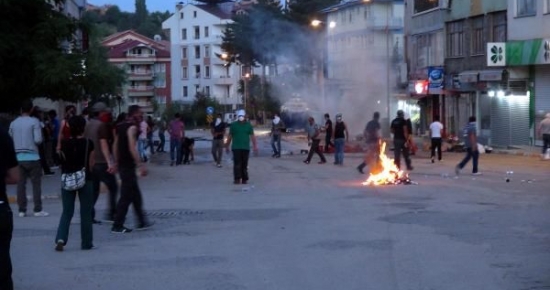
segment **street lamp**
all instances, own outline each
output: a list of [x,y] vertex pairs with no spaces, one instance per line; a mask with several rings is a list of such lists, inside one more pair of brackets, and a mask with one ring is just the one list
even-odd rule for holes
[[248,94],[248,82],[250,78],[250,73],[245,73],[243,77],[244,87],[244,104],[243,106],[246,113],[247,108]]

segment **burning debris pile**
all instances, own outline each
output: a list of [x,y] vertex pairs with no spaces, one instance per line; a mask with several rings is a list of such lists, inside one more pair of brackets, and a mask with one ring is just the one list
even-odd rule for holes
[[375,165],[370,167],[370,174],[367,180],[361,184],[366,185],[387,185],[410,184],[416,184],[415,182],[411,181],[407,173],[401,170],[395,165],[394,160],[389,158],[385,153],[386,144],[387,143],[383,142],[380,147],[378,159]]

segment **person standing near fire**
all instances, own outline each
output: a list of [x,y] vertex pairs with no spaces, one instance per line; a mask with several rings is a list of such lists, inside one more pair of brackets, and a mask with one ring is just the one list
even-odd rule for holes
[[342,118],[342,114],[338,113],[336,116],[336,123],[334,127],[334,133],[333,137],[335,145],[335,158],[334,165],[343,165],[345,143],[349,141],[349,135],[347,127]]
[[320,148],[320,137],[319,139],[320,130],[313,117],[308,117],[308,124],[306,128],[308,141],[311,145],[308,154],[307,159],[303,161],[305,164],[309,164],[314,153],[318,154],[321,160],[318,164],[322,164],[326,163],[325,155],[321,152]]
[[333,124],[328,113],[325,113],[324,117],[325,119],[325,125],[323,128],[325,132],[325,143],[324,152],[328,152],[330,146],[331,147],[335,147],[335,145],[331,142],[333,135]]
[[412,171],[413,169],[411,160],[409,154],[409,132],[408,128],[407,123],[404,117],[404,113],[401,109],[397,111],[397,116],[391,123],[391,131],[393,135],[394,155],[394,159],[395,165],[399,168],[401,168],[401,154],[402,152],[406,164],[407,170]]
[[380,151],[380,147],[381,133],[380,135],[381,126],[379,122],[380,114],[378,111],[373,114],[373,119],[367,123],[363,134],[367,145],[365,158],[363,162],[357,167],[358,173],[364,174],[363,169],[368,165],[371,170],[373,169],[374,165],[378,158]]

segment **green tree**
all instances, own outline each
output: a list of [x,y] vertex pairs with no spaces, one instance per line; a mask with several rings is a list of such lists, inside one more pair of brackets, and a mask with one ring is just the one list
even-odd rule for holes
[[199,92],[195,95],[195,99],[191,107],[192,116],[195,126],[203,126],[208,125],[206,121],[207,114],[206,113],[206,109],[210,106],[214,108],[215,112],[220,112],[221,107],[218,101],[214,98]]
[[146,0],[135,0],[135,19],[136,21],[135,26],[138,27],[142,25],[147,21],[149,14],[149,13],[146,6]]

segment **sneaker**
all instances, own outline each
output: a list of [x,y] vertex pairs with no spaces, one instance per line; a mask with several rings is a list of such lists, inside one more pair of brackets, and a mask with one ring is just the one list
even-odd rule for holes
[[457,176],[460,175],[461,168],[457,165],[455,168],[455,173]]
[[241,184],[247,184],[247,180],[242,180]]
[[216,166],[219,168],[223,167],[222,166],[219,162]]
[[472,173],[472,175],[477,176],[482,175],[482,173],[480,172],[474,172],[476,173]]
[[153,226],[156,223],[152,222],[146,222],[145,224],[141,224],[137,227],[136,228],[135,230],[137,231],[146,230]]
[[271,156],[273,158],[274,158],[278,155],[276,153]]
[[307,160],[304,160],[303,163],[308,164],[311,162]]
[[98,248],[94,245],[88,247],[84,247],[80,248],[83,250],[91,250],[96,249]]
[[357,170],[360,174],[364,174],[363,169],[359,167],[356,168]]
[[61,252],[62,251],[63,251],[65,243],[62,239],[58,240],[55,247],[55,251]]
[[435,163],[435,159],[433,158],[431,158],[431,163]]
[[39,211],[41,212],[34,212],[34,216],[37,217],[45,217],[49,216],[49,213],[48,213],[44,211]]
[[26,213],[24,212],[19,212],[18,216],[19,214],[19,217],[26,217]]
[[112,233],[128,233],[132,232],[132,229],[127,228],[123,226],[119,227],[112,227],[111,232]]

